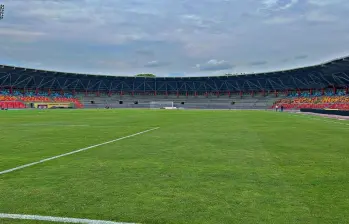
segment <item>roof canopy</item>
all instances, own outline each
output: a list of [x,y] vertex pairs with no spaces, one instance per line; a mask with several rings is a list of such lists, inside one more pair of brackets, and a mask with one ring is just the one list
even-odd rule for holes
[[105,76],[48,71],[0,65],[0,88],[34,89],[71,90],[80,91],[110,91],[114,92],[118,91],[131,92],[167,91],[204,92],[243,91],[250,91],[298,89],[318,89],[330,86],[344,87],[349,86],[349,57],[345,57],[322,64],[313,66],[288,70],[254,74],[202,77],[158,77],[154,78],[136,77]]

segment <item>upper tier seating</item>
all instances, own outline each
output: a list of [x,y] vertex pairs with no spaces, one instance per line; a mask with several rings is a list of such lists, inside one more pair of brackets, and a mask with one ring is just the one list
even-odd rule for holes
[[15,101],[18,99],[16,97],[12,96],[4,95],[0,95],[0,101]]
[[43,96],[19,96],[19,99],[25,102],[51,102],[50,98]]

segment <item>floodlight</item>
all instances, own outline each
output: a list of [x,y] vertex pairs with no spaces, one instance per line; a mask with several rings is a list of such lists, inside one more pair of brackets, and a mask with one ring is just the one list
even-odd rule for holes
[[5,8],[3,4],[0,4],[0,19],[1,21],[4,17],[4,8]]

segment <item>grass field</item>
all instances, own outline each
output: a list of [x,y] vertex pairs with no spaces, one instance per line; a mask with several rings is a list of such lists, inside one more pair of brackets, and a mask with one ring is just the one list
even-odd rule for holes
[[[185,224],[278,223],[349,223],[349,123],[345,121],[331,123],[324,119],[314,119],[304,116],[262,111],[172,111],[150,110],[49,110],[45,111],[0,111],[0,171],[126,136],[156,127],[160,129],[12,172],[0,175],[0,213],[9,213],[81,218],[153,224]],[[0,219],[1,224],[43,223],[47,222]]]

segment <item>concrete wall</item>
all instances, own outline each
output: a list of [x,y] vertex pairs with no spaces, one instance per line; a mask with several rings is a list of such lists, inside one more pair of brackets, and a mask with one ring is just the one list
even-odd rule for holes
[[[98,96],[87,96],[81,95],[79,96],[86,109],[87,108],[104,108],[108,106],[112,108],[150,108],[150,102],[155,101],[161,101],[174,102],[174,106],[183,108],[192,109],[267,109],[271,107],[275,101],[279,99],[279,97],[271,96],[245,96],[241,97],[236,95],[230,97],[226,96],[208,96],[210,97],[200,96],[195,97],[193,96],[180,96],[178,97],[174,95],[172,96],[152,96],[148,95],[126,96],[114,95],[109,97],[105,95],[97,97]],[[119,104],[119,101],[123,101],[123,104]],[[138,100],[138,104],[133,103]],[[230,104],[235,101],[234,105]],[[94,104],[90,103],[94,100]],[[181,104],[182,101],[185,104]]]

